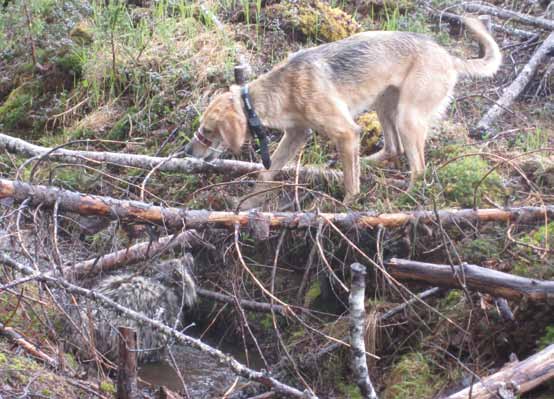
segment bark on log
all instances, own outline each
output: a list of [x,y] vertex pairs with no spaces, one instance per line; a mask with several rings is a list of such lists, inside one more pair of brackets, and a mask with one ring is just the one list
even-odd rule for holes
[[498,101],[492,106],[478,123],[475,129],[472,133],[472,136],[481,137],[492,125],[510,106],[517,98],[529,83],[535,74],[538,67],[544,60],[554,49],[554,32],[552,32],[532,56],[529,61],[521,71],[513,82],[506,88]]
[[[415,280],[431,284],[453,288],[460,288],[459,280],[463,281],[467,288],[507,299],[525,299],[542,302],[554,299],[554,281],[546,281],[531,279],[497,271],[474,265],[465,264],[461,266],[440,265],[394,258],[385,263],[387,271],[395,278],[403,280]],[[453,267],[458,276],[453,275]]]
[[[307,390],[301,391],[295,388],[285,384],[265,372],[256,371],[249,368],[239,362],[232,357],[225,354],[219,350],[208,345],[198,339],[189,336],[156,320],[147,317],[143,314],[122,306],[104,295],[98,292],[77,286],[61,278],[57,278],[44,273],[37,277],[37,279],[49,285],[56,286],[61,288],[70,293],[84,297],[94,301],[102,302],[104,306],[112,308],[132,319],[140,322],[153,328],[183,344],[200,350],[227,366],[238,375],[250,380],[256,381],[269,388],[285,396],[289,396],[304,399],[317,399],[317,397]],[[0,252],[0,263],[26,275],[35,275],[35,271],[30,267],[20,263],[13,259],[5,253]]]
[[352,368],[356,382],[364,399],[377,399],[377,395],[370,380],[366,358],[365,342],[364,338],[365,334],[365,287],[366,267],[358,263],[351,264],[352,278],[351,291],[349,296],[351,349],[352,355]]
[[482,13],[491,15],[503,19],[508,19],[517,21],[521,23],[530,25],[548,30],[554,30],[554,21],[545,18],[535,17],[510,10],[503,9],[496,7],[487,5],[468,2],[459,4],[463,7],[465,11]]
[[68,267],[64,268],[64,275],[79,279],[96,275],[100,273],[114,270],[123,266],[143,261],[152,257],[162,252],[173,248],[177,246],[196,247],[202,245],[206,245],[201,240],[194,230],[188,230],[173,236],[168,236],[161,238],[156,242],[151,243],[147,242],[139,243],[130,247],[92,259],[87,260]]
[[58,368],[58,364],[57,360],[43,352],[36,346],[28,341],[26,338],[11,327],[7,326],[0,322],[0,334],[6,336],[12,340],[19,346],[32,356],[39,359],[54,368]]
[[137,360],[136,356],[137,344],[137,333],[133,328],[125,327],[118,327],[119,340],[118,363],[117,390],[117,399],[135,399],[139,397],[137,381]]
[[[322,222],[330,222],[343,229],[362,229],[380,226],[391,228],[403,226],[408,223],[436,224],[436,215],[434,211],[416,211],[404,213],[382,214],[370,211],[343,213],[277,212],[261,212],[257,213],[243,212],[236,213],[223,211],[187,210],[182,208],[162,207],[136,201],[120,200],[109,197],[96,196],[50,187],[0,179],[0,199],[11,198],[18,202],[30,198],[30,205],[40,205],[52,208],[58,201],[59,209],[84,215],[98,215],[118,220],[158,224],[170,230],[180,229],[233,228],[237,224],[244,228],[255,222],[257,214],[273,228],[295,229],[316,227]],[[466,223],[491,222],[533,223],[546,219],[554,219],[554,204],[542,207],[519,207],[500,209],[478,209],[442,210],[437,213],[443,225],[457,224],[462,226]]]
[[[265,169],[262,164],[231,160],[216,160],[209,163],[195,158],[167,158],[132,154],[92,151],[79,151],[60,148],[56,149],[35,145],[23,140],[0,133],[0,149],[5,149],[10,152],[33,157],[44,157],[59,161],[75,163],[107,163],[115,165],[140,168],[150,170],[156,167],[160,171],[168,171],[192,174],[211,173],[234,177],[249,174],[254,174]],[[343,172],[313,167],[301,167],[298,172],[301,181],[322,183],[342,181]],[[281,172],[277,175],[275,179],[285,179],[296,175],[296,166],[285,166]]]
[[[502,397],[514,397],[529,391],[548,380],[554,378],[554,345],[551,345],[543,350],[522,361],[518,361],[506,364],[500,371],[490,376],[485,378],[480,382],[459,392],[447,397],[449,399],[490,399]],[[503,389],[504,396],[501,395]],[[514,394],[510,396],[507,394]]]

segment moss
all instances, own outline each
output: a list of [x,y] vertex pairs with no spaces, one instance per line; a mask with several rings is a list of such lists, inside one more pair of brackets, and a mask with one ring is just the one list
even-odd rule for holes
[[541,337],[539,338],[538,342],[538,346],[541,350],[548,346],[552,344],[554,344],[554,325],[550,325],[552,326],[547,326],[545,329],[545,334]]
[[38,94],[40,87],[39,82],[25,82],[11,92],[0,108],[0,123],[5,127],[3,128],[14,129],[23,126],[29,127],[29,123],[26,120],[27,113],[32,107],[34,97]]
[[357,118],[356,123],[360,126],[362,130],[361,135],[361,147],[362,155],[368,155],[375,151],[372,150],[378,142],[381,136],[382,130],[378,117],[376,112],[369,112],[363,114]]
[[6,364],[7,362],[7,357],[4,353],[0,353],[0,367]]
[[311,284],[309,288],[304,297],[304,306],[306,307],[310,307],[321,294],[321,287],[320,282],[321,281],[317,280]]
[[265,330],[269,330],[273,328],[273,319],[271,315],[272,314],[268,314],[266,315],[260,319],[260,323],[261,327]]
[[461,207],[472,207],[474,203],[474,192],[478,186],[478,191],[476,197],[476,206],[480,206],[482,193],[486,193],[486,195],[494,201],[501,201],[504,193],[504,189],[500,175],[495,171],[489,174],[485,177],[491,167],[486,160],[476,156],[464,156],[460,158],[448,163],[443,167],[438,170],[438,176],[443,188],[443,194],[446,200]]
[[103,380],[99,385],[99,389],[103,392],[109,394],[115,394],[116,392],[116,388],[113,382],[109,380]]
[[345,384],[344,382],[340,382],[337,386],[342,398],[349,399],[361,399],[363,398],[360,392],[359,387],[355,384]]
[[328,42],[343,39],[355,33],[360,31],[360,26],[355,22],[351,16],[338,8],[332,7],[318,0],[297,1],[286,1],[278,3],[266,8],[266,14],[270,20],[278,20],[285,29],[300,33],[301,38],[309,38]]
[[495,239],[488,239],[482,238],[472,239],[470,238],[466,241],[462,242],[461,246],[458,250],[460,255],[463,260],[469,263],[480,264],[492,258],[499,257],[502,241]]
[[66,54],[55,58],[54,61],[57,66],[61,71],[70,75],[77,79],[81,78],[83,71],[83,61],[79,54],[73,51],[71,51]]
[[76,43],[80,45],[87,45],[93,43],[93,36],[91,24],[86,20],[82,20],[77,23],[71,30],[69,34],[70,38]]
[[438,387],[438,384],[432,372],[430,362],[426,359],[425,355],[419,352],[414,352],[403,356],[400,360],[394,367],[389,377],[389,382],[383,396],[384,399],[427,399],[433,397]]
[[524,245],[518,246],[519,259],[514,262],[513,269],[514,273],[526,277],[544,279],[554,279],[554,257],[550,256],[544,256],[543,248],[553,249],[554,245],[554,221],[534,230],[519,240]]

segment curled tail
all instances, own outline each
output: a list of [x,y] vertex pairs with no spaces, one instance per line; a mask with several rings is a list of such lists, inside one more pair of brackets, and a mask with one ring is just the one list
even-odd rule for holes
[[494,75],[500,66],[502,61],[502,56],[499,48],[497,44],[485,27],[482,22],[474,18],[463,17],[463,22],[476,38],[479,43],[484,47],[484,58],[466,60],[458,58],[456,58],[456,69],[461,75],[477,77],[490,77]]

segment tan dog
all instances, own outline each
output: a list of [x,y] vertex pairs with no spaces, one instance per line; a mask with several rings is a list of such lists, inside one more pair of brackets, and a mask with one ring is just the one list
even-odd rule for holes
[[[449,103],[455,83],[460,76],[488,77],[494,75],[501,63],[501,54],[498,46],[479,20],[465,17],[464,22],[485,50],[484,58],[465,60],[451,55],[431,39],[423,35],[404,32],[374,31],[357,34],[346,39],[299,51],[248,85],[252,105],[264,126],[284,130],[284,135],[271,159],[272,165],[268,172],[262,172],[262,180],[267,181],[293,157],[308,140],[310,128],[324,134],[335,143],[340,154],[344,172],[345,202],[349,201],[360,192],[359,139],[360,128],[354,121],[355,116],[373,106],[377,112],[384,132],[384,148],[369,158],[374,161],[384,161],[405,152],[410,166],[412,183],[425,170],[424,147],[429,123],[444,112]],[[249,135],[245,104],[239,86],[231,86],[230,91],[216,97],[209,105],[204,114],[198,131],[185,150],[190,155],[210,160],[226,147],[237,154]]]

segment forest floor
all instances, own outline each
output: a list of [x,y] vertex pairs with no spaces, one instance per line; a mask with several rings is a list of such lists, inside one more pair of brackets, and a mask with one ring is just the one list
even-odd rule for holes
[[[65,148],[170,156],[190,140],[211,97],[234,83],[233,67],[247,63],[254,79],[298,49],[340,39],[361,30],[404,30],[430,35],[453,54],[468,58],[477,56],[478,45],[470,36],[451,37],[448,25],[430,17],[429,9],[410,1],[235,1],[105,1],[7,0],[0,10],[0,132],[49,147],[70,143]],[[526,90],[481,139],[470,138],[470,131],[515,77],[547,34],[538,30],[539,38],[534,42],[503,32],[493,32],[505,59],[494,79],[460,80],[447,113],[433,127],[426,147],[427,169],[425,178],[408,191],[409,172],[406,161],[381,167],[362,162],[362,195],[348,208],[342,204],[342,184],[285,185],[275,192],[266,209],[337,212],[363,210],[394,212],[425,209],[554,205],[554,80],[552,61],[541,66]],[[434,398],[456,391],[473,381],[473,375],[489,375],[508,361],[514,352],[521,360],[554,342],[554,313],[550,304],[509,301],[515,320],[503,319],[492,297],[452,289],[429,301],[436,313],[419,304],[386,325],[374,326],[367,338],[368,350],[381,356],[369,365],[372,379],[383,398]],[[273,231],[263,243],[241,231],[242,257],[266,287],[273,282],[276,297],[309,310],[311,327],[327,335],[342,337],[348,330],[346,307],[348,296],[330,275],[330,267],[342,281],[349,281],[348,264],[365,259],[327,225],[317,230]],[[484,224],[471,229],[454,227],[441,232],[404,228],[349,232],[357,247],[377,263],[393,256],[447,264],[451,259],[547,281],[554,278],[554,222],[532,225]],[[88,193],[192,209],[234,210],[238,199],[252,189],[252,175],[230,181],[221,175],[155,172],[140,190],[148,171],[114,166],[43,162],[34,169],[23,156],[0,152],[0,177],[23,180]],[[55,370],[21,353],[8,337],[0,336],[0,397],[93,397],[113,394],[112,373],[83,364],[78,355],[64,354],[66,369]],[[257,351],[253,341],[270,365],[285,356],[273,333],[279,329],[283,346],[297,357],[316,352],[328,343],[324,337],[289,319],[275,323],[270,314],[248,314],[205,300],[187,318],[199,324],[200,330]],[[36,257],[50,258],[59,244],[63,262],[78,262],[149,238],[141,225],[118,226],[83,234],[82,225],[96,220],[66,217],[57,243],[52,245],[49,222],[39,222],[39,211],[24,218],[23,231],[46,242]],[[26,284],[0,293],[0,323],[24,333],[32,342],[51,353],[57,353],[64,329],[55,323],[62,314],[50,293]],[[203,237],[218,249],[195,253],[198,285],[256,300],[268,299],[240,266],[233,236],[227,231],[205,231]],[[316,366],[301,371],[322,398],[360,398],[350,372],[347,353],[341,349]],[[367,305],[372,318],[406,300],[376,270],[370,272]],[[297,162],[323,169],[340,169],[336,148],[315,132]],[[379,149],[381,128],[374,113],[368,112],[357,119],[362,129],[362,157]],[[494,4],[537,17],[548,13],[540,2],[519,1]],[[3,211],[0,249],[12,245],[9,203]],[[527,397],[554,398],[554,385],[546,384]],[[435,1],[430,8],[461,13],[456,2]],[[239,156],[223,157],[261,162],[248,145]],[[282,132],[271,132],[273,150]],[[423,284],[407,284],[414,293],[422,290]],[[270,275],[274,262],[279,265],[277,276]],[[290,371],[290,382],[298,381],[295,371]]]

